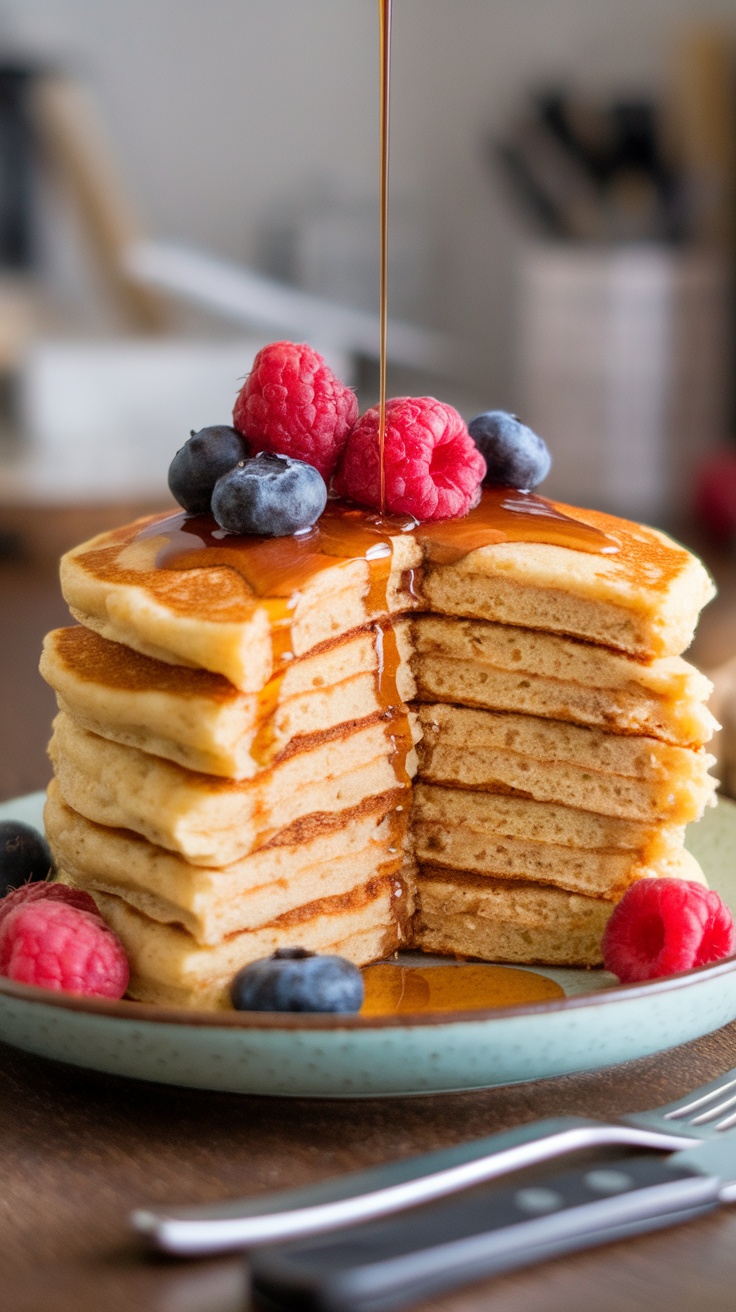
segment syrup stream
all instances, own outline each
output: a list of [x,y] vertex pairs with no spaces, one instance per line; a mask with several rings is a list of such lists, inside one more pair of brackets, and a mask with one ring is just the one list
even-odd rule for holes
[[[274,758],[276,747],[275,716],[279,705],[285,669],[294,657],[293,620],[305,588],[317,575],[341,558],[346,566],[360,559],[366,563],[365,622],[373,627],[376,659],[375,681],[376,701],[384,719],[397,785],[405,791],[412,785],[406,762],[413,745],[409,716],[396,684],[401,660],[391,614],[389,591],[393,552],[392,538],[411,531],[419,541],[429,565],[451,565],[478,548],[507,541],[540,542],[600,554],[618,550],[618,543],[599,531],[564,514],[542,497],[503,488],[484,489],[478,505],[462,519],[419,524],[414,518],[386,517],[385,470],[389,143],[392,0],[379,0],[380,46],[380,380],[379,422],[380,506],[379,516],[330,500],[320,521],[310,529],[286,538],[236,537],[218,528],[211,516],[176,514],[144,528],[137,537],[161,540],[155,567],[172,570],[230,567],[239,573],[268,615],[271,645],[271,674],[258,699],[258,727],[252,749],[257,763],[265,768]],[[410,807],[398,805],[391,815],[392,832],[383,874],[400,864]],[[431,971],[432,986],[440,985],[440,971]],[[415,597],[413,570],[409,588]],[[529,975],[519,982],[528,987]]]
[[386,366],[387,344],[387,281],[388,259],[388,205],[390,122],[390,79],[392,0],[379,0],[380,56],[380,321],[379,427],[378,431],[380,483],[380,511],[383,516],[386,509],[384,452],[386,424]]

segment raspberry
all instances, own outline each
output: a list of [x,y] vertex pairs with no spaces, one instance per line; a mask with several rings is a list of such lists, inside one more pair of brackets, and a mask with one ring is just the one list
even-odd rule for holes
[[41,899],[46,900],[59,901],[78,908],[102,920],[93,898],[86,892],[60,883],[40,882],[29,882],[16,889],[10,891],[0,902],[0,926],[9,913],[20,905]]
[[[420,520],[444,519],[464,515],[477,501],[481,482],[486,472],[486,463],[475,445],[461,416],[450,406],[430,397],[390,399],[386,406],[386,426],[384,450],[386,509],[393,514],[409,514]],[[374,508],[380,508],[379,407],[374,406],[362,415],[350,434],[334,486],[338,494]]]
[[698,884],[678,879],[642,879],[630,888],[615,908],[604,933],[602,948],[605,968],[618,976],[622,982],[647,980],[704,965],[728,956],[736,949],[736,932],[731,912],[716,893]]
[[46,897],[27,901],[10,910],[0,925],[0,974],[17,981],[53,990],[107,998],[121,998],[127,988],[129,973],[127,958],[121,942],[99,917],[65,901]]
[[269,344],[256,355],[252,370],[235,403],[233,418],[235,428],[246,437],[253,454],[266,451],[293,457],[315,467],[329,483],[349,432],[357,419],[358,405],[355,394],[335,376],[318,353],[308,346],[283,341]]

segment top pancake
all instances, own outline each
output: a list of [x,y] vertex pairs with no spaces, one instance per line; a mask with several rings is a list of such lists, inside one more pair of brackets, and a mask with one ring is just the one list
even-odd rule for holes
[[[373,561],[363,556],[325,556],[317,572],[296,582],[291,593],[275,599],[258,595],[243,576],[230,566],[202,564],[192,568],[162,568],[160,561],[168,527],[183,516],[154,516],[98,536],[61,557],[61,590],[75,617],[101,635],[165,662],[205,669],[224,676],[241,692],[260,692],[284,658],[278,644],[285,646],[287,658],[301,656],[375,620],[415,608],[419,602],[409,589],[411,571],[421,563],[421,549],[410,535],[396,535]],[[296,538],[270,540],[279,544],[288,543],[294,557],[299,556]],[[378,574],[380,587],[372,586]]]
[[[700,609],[713,596],[713,585],[700,561],[661,533],[611,516],[559,506],[560,510],[610,535],[619,549],[610,555],[540,542],[506,541],[476,548],[450,564],[439,563],[425,524],[419,534],[399,528],[386,541],[393,554],[380,588],[375,589],[376,561],[365,555],[325,557],[319,570],[296,587],[288,601],[290,650],[297,656],[382,616],[420,609],[442,614],[478,618],[585,639],[645,660],[680,654],[690,642]],[[260,596],[232,566],[199,559],[195,568],[161,568],[161,553],[173,516],[159,516],[101,535],[66,554],[61,563],[62,591],[74,615],[95,631],[153,657],[218,672],[244,692],[258,691],[267,682],[278,659],[272,642],[273,614],[266,596]],[[423,577],[408,578],[424,562]]]
[[430,565],[423,583],[424,608],[434,612],[489,620],[578,637],[627,653],[640,660],[681,654],[691,642],[700,610],[715,594],[714,586],[701,561],[660,531],[599,512],[550,502],[553,509],[605,534],[619,549],[609,555],[541,542],[508,541],[478,548],[449,565]]

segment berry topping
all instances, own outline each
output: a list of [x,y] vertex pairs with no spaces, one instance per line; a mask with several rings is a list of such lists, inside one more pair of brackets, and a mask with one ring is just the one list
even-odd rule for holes
[[40,899],[61,902],[75,907],[103,920],[91,895],[82,890],[59,883],[34,882],[25,884],[18,888],[10,890],[0,902],[0,926],[9,913],[17,907]]
[[219,480],[212,495],[212,512],[219,526],[232,534],[256,534],[271,537],[286,536],[311,527],[323,512],[327,499],[327,488],[321,474],[311,465],[284,455],[262,452],[258,456],[240,463]]
[[551,457],[544,441],[514,415],[503,411],[489,411],[475,417],[469,424],[469,431],[478,449],[486,460],[487,472],[483,481],[487,485],[501,485],[527,491],[533,489],[547,477],[551,467]]
[[736,536],[736,451],[729,447],[714,451],[704,460],[702,466],[695,471],[694,486],[694,502],[696,514],[701,525],[714,541],[728,546]]
[[705,965],[730,955],[736,948],[736,932],[731,912],[716,893],[698,884],[680,879],[653,878],[641,880],[631,886],[614,910],[604,933],[602,948],[605,968],[618,976],[622,982],[647,980]]
[[358,404],[354,393],[336,377],[319,354],[308,346],[282,341],[269,344],[257,354],[251,372],[236,401],[233,416],[234,425],[247,439],[253,453],[265,450],[285,454],[314,466],[327,482],[332,476],[348,434],[358,416]]
[[[444,519],[464,515],[477,501],[486,465],[470,436],[462,418],[452,407],[431,397],[404,397],[387,401],[384,453],[386,508],[390,513],[411,515],[420,520]],[[334,486],[338,494],[373,508],[380,508],[379,407],[374,406],[362,415],[349,436]]]
[[302,948],[282,948],[270,956],[247,965],[236,974],[231,985],[231,999],[235,1009],[254,1011],[354,1013],[360,1010],[365,992],[361,971],[353,963],[337,955],[319,955]]
[[191,434],[190,438],[176,454],[169,468],[168,481],[170,490],[177,501],[187,512],[195,514],[208,512],[214,487],[217,481],[249,454],[242,436],[232,427],[221,425],[207,427]]
[[30,881],[46,880],[53,868],[53,859],[46,841],[36,829],[22,822],[9,820],[0,822],[0,897],[4,896],[10,888],[15,888]]
[[40,898],[15,907],[0,923],[0,974],[17,981],[53,990],[107,998],[121,998],[127,988],[129,969],[126,955],[121,942],[99,917],[66,902],[49,898]]

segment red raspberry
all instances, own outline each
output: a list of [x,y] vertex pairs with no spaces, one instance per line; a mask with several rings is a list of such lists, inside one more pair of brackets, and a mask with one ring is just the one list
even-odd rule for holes
[[53,990],[107,998],[121,998],[127,988],[129,973],[127,957],[120,941],[98,916],[58,899],[41,898],[27,901],[9,912],[0,925],[0,974],[17,981]]
[[16,889],[12,889],[0,901],[0,926],[8,914],[20,905],[42,899],[62,902],[76,907],[102,919],[93,898],[87,892],[56,882],[35,881],[27,883]]
[[233,422],[236,429],[246,437],[253,455],[265,450],[299,459],[317,468],[327,483],[331,478],[349,432],[357,419],[358,405],[356,395],[336,377],[318,353],[308,346],[283,341],[269,344],[257,354],[250,374],[239,394],[233,412]]
[[736,534],[736,452],[728,447],[713,452],[695,472],[695,511],[701,526],[714,541],[727,545],[732,542]]
[[[477,501],[481,482],[486,472],[486,465],[457,410],[431,397],[404,397],[387,401],[384,452],[386,509],[393,514],[409,514],[420,520],[444,519],[464,515]],[[349,436],[334,486],[338,494],[373,508],[380,508],[379,407],[374,406],[362,415]]]
[[605,968],[618,976],[622,982],[647,980],[704,965],[728,956],[736,949],[736,930],[731,912],[716,893],[698,884],[680,879],[653,878],[642,880],[631,886],[614,910],[604,933],[602,948]]

